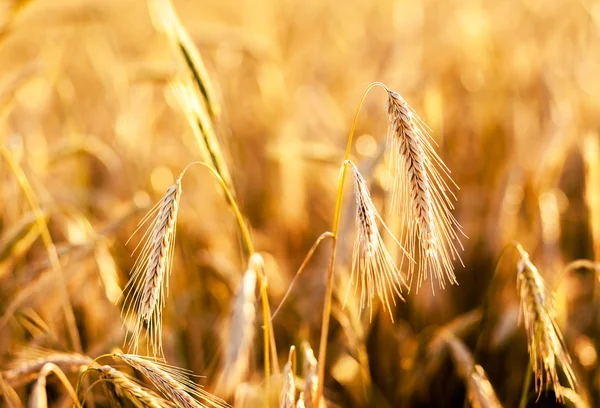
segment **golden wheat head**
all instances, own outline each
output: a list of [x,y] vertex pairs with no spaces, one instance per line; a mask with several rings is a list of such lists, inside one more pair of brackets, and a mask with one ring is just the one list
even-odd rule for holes
[[174,244],[176,232],[176,223],[180,197],[182,192],[181,180],[183,172],[161,199],[140,223],[139,228],[151,219],[150,224],[138,246],[141,250],[134,265],[131,277],[126,286],[129,292],[125,301],[124,317],[128,320],[134,321],[133,329],[127,340],[137,354],[140,335],[145,328],[148,345],[154,355],[162,355],[162,311],[172,265]]
[[547,390],[552,384],[558,401],[564,402],[563,388],[560,383],[556,364],[560,365],[570,387],[576,389],[577,381],[571,365],[571,359],[566,349],[563,338],[556,321],[556,314],[554,296],[553,292],[549,289],[537,269],[531,261],[527,252],[519,244],[518,248],[521,257],[518,263],[517,288],[520,298],[521,315],[525,326],[528,342],[528,348],[531,364],[535,377],[535,389],[540,395],[543,387]]
[[372,315],[372,302],[376,293],[383,304],[386,311],[392,316],[392,304],[395,305],[395,295],[404,300],[402,296],[402,285],[406,285],[402,276],[385,246],[376,222],[381,219],[377,210],[372,200],[365,180],[353,163],[349,162],[353,172],[355,198],[357,206],[356,219],[357,234],[354,243],[352,270],[350,282],[350,287],[354,286],[355,290],[360,286],[360,308],[364,309],[368,303]]
[[[388,137],[391,142],[391,172],[393,176],[392,209],[401,215],[406,232],[402,243],[418,263],[417,291],[429,275],[436,278],[441,288],[445,287],[447,281],[453,284],[458,284],[454,272],[453,260],[460,259],[457,246],[463,247],[458,236],[462,234],[462,228],[450,211],[454,209],[453,201],[457,200],[452,190],[457,187],[450,177],[450,171],[432,147],[435,142],[429,134],[425,124],[402,97],[398,93],[388,90],[386,109],[388,116]],[[412,285],[415,263],[410,263],[409,268],[409,281]]]
[[169,365],[159,360],[131,354],[115,354],[126,363],[143,374],[161,393],[164,397],[179,407],[186,408],[205,408],[209,406],[217,408],[225,408],[229,406],[226,402],[204,390],[201,386],[195,383],[190,377],[193,374],[188,370]]
[[110,400],[115,402],[116,407],[120,404],[119,397],[120,395],[132,402],[137,406],[141,406],[155,408],[175,408],[176,405],[162,398],[149,389],[139,384],[133,379],[112,367],[107,365],[99,367],[101,379],[105,380],[116,387],[113,395],[113,389],[107,387]]
[[171,1],[169,0],[148,0],[148,5],[150,13],[157,30],[165,33],[172,44],[173,49],[181,56],[183,61],[189,70],[191,78],[196,85],[203,98],[207,110],[211,117],[215,118],[219,116],[220,110],[215,91],[201,56],[189,35],[185,27],[181,22]]

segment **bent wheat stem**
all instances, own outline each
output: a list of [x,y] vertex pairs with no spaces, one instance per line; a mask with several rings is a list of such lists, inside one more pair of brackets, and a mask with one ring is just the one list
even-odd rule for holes
[[322,321],[318,362],[319,366],[318,385],[315,401],[312,403],[317,405],[320,400],[323,390],[327,342],[332,303],[333,285],[333,271],[336,257],[337,241],[341,211],[342,202],[346,171],[346,166],[349,159],[358,117],[364,102],[369,91],[377,85],[387,90],[387,88],[381,82],[375,82],[370,84],[364,92],[356,111],[350,131],[345,154],[344,161],[340,169],[334,214],[334,218],[332,232],[332,250],[327,275]]
[[306,266],[319,245],[325,238],[331,237],[334,235],[329,231],[320,235],[315,242],[308,252],[289,286],[289,287],[279,305],[275,311],[272,315],[271,320],[273,320],[283,305],[290,293],[297,280],[303,272]]
[[30,402],[36,402],[42,406],[47,403],[46,388],[46,381],[47,377],[50,373],[54,373],[62,384],[77,408],[81,408],[81,405],[74,390],[73,389],[71,384],[66,376],[58,366],[52,363],[46,363],[40,371],[38,379],[33,388],[32,394],[30,397]]

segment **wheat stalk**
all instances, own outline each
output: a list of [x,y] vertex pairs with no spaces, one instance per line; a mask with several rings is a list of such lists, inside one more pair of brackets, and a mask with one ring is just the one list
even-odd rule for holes
[[547,286],[537,269],[531,261],[529,255],[521,246],[517,245],[521,256],[518,263],[517,288],[520,298],[521,315],[526,329],[531,366],[535,376],[535,388],[540,396],[543,388],[548,389],[552,384],[558,401],[564,402],[564,394],[561,386],[557,369],[557,364],[561,366],[567,381],[572,389],[576,389],[577,381],[571,365],[571,359],[566,349],[562,335],[556,321],[556,312],[554,302],[554,294]]
[[[462,228],[450,211],[454,208],[453,202],[456,198],[451,187],[458,188],[450,176],[450,171],[435,151],[433,145],[434,141],[428,133],[427,127],[409,105],[398,93],[388,90],[386,109],[388,116],[388,137],[392,143],[391,162],[393,175],[392,210],[401,214],[406,230],[405,238],[402,243],[413,256],[419,253],[417,291],[430,274],[436,278],[441,288],[445,288],[446,280],[452,284],[457,284],[452,261],[460,258],[457,247],[462,245],[458,235],[462,234]],[[415,266],[412,262],[409,266],[409,282],[412,283]]]
[[[221,385],[224,387],[224,391],[227,395],[231,394],[235,386],[241,382],[248,371],[250,354],[254,337],[256,317],[256,310],[255,306],[256,298],[255,292],[256,288],[257,272],[254,268],[256,263],[251,257],[248,268],[244,274],[242,281],[237,290],[234,300],[227,338],[224,342],[225,348]],[[255,254],[253,257],[261,255]]]
[[[228,404],[219,398],[207,392],[189,378],[191,372],[165,363],[158,360],[143,357],[131,354],[115,354],[126,363],[142,373],[164,396],[178,406],[185,408],[205,408],[209,406],[220,408],[228,407]],[[198,398],[203,402],[198,402],[194,397]]]
[[81,407],[76,394],[66,376],[58,366],[52,363],[45,363],[42,367],[38,374],[37,380],[33,386],[29,399],[29,407],[41,408],[49,406],[48,405],[46,386],[47,382],[47,378],[50,373],[54,373],[70,396],[76,408],[81,408]]
[[360,286],[360,308],[365,309],[367,302],[372,316],[372,301],[376,293],[392,319],[392,302],[395,306],[394,293],[402,300],[402,285],[407,285],[384,244],[376,221],[381,219],[369,193],[366,181],[352,162],[348,162],[353,171],[354,187],[357,208],[356,217],[357,234],[354,244],[352,270],[349,288],[346,295],[346,299],[350,289],[353,285],[356,291]]
[[163,399],[150,390],[142,386],[126,375],[110,366],[105,365],[99,368],[101,378],[109,381],[120,389],[125,397],[135,404],[140,402],[144,406],[153,408],[172,407],[176,407],[176,405]]
[[134,327],[127,343],[133,346],[133,350],[137,353],[139,338],[145,326],[148,341],[154,355],[162,355],[162,308],[164,307],[165,287],[167,288],[172,265],[178,208],[182,190],[181,181],[185,170],[167,191],[163,197],[146,216],[140,223],[138,229],[151,219],[153,219],[137,247],[142,246],[133,268],[132,276],[126,286],[130,291],[126,299],[129,304],[124,312],[125,318],[134,320]]

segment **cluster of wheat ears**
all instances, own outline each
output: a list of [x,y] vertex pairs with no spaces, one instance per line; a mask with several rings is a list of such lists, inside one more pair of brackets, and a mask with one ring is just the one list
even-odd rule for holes
[[[461,261],[463,230],[452,213],[458,188],[450,176],[450,171],[436,152],[436,144],[423,121],[400,95],[379,82],[370,84],[362,96],[350,132],[345,157],[341,160],[332,230],[322,234],[308,253],[296,276],[301,274],[318,245],[328,239],[331,244],[331,256],[327,273],[319,349],[316,357],[309,343],[302,344],[302,374],[296,368],[296,348],[292,346],[288,360],[279,376],[272,375],[271,365],[277,358],[273,322],[277,312],[271,313],[263,258],[255,250],[247,221],[237,203],[232,178],[213,127],[219,117],[220,109],[202,60],[169,0],[149,0],[149,8],[156,27],[170,39],[176,54],[188,69],[188,78],[173,80],[172,89],[202,149],[201,160],[188,164],[173,184],[138,225],[144,232],[135,251],[137,258],[122,299],[122,321],[130,354],[117,352],[93,358],[79,352],[67,353],[49,350],[23,350],[0,376],[0,390],[9,406],[19,406],[14,388],[34,381],[30,394],[31,406],[47,405],[46,378],[53,372],[64,385],[76,406],[94,402],[89,393],[98,384],[102,385],[108,401],[118,407],[128,401],[137,406],[164,407],[225,407],[229,398],[241,406],[246,395],[240,386],[247,375],[255,331],[261,324],[256,308],[259,293],[262,315],[264,374],[262,405],[268,405],[270,394],[274,388],[282,408],[327,406],[324,394],[326,352],[335,281],[336,252],[346,177],[351,172],[356,208],[356,225],[350,278],[344,303],[352,296],[358,296],[361,311],[366,308],[371,316],[375,306],[383,308],[393,321],[395,303],[404,300],[413,287],[416,293],[428,280],[432,291],[459,283],[453,266]],[[169,277],[172,271],[178,212],[183,193],[183,178],[193,168],[203,168],[213,175],[236,219],[247,258],[247,269],[236,294],[228,324],[228,337],[224,347],[223,368],[216,392],[222,399],[203,390],[190,372],[167,364],[163,357],[162,324],[163,309],[168,306]],[[538,395],[551,388],[559,401],[571,400],[575,405],[586,406],[578,394],[578,382],[557,323],[553,294],[521,245],[514,243],[520,258],[515,266],[522,318],[527,335],[530,364],[521,404],[525,405],[532,373]],[[399,216],[401,233],[398,237],[386,226],[371,197],[368,183],[360,172],[360,164],[350,160],[356,124],[365,98],[375,88],[382,88],[387,99],[381,105],[387,115],[387,150],[390,156],[389,180],[390,210]],[[442,332],[440,339],[447,347],[468,392],[468,399],[473,406],[496,407],[501,405],[485,372],[462,342],[449,332]],[[30,191],[26,177],[4,147],[2,152],[29,198],[34,211],[41,211]],[[38,214],[39,228],[46,239],[50,260],[60,280],[62,274],[43,215]],[[386,248],[382,232],[390,237],[402,254],[399,264]],[[66,305],[65,312],[74,345],[80,344],[72,313]],[[79,380],[74,388],[63,373],[80,372]],[[148,380],[149,384],[130,374],[132,370]]]

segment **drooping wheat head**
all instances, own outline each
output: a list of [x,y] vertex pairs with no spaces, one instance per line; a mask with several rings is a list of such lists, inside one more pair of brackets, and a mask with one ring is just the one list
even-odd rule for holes
[[226,402],[204,390],[201,386],[195,383],[189,376],[194,375],[188,370],[169,365],[159,360],[131,354],[115,354],[126,363],[143,374],[162,394],[164,397],[179,407],[188,408],[204,408],[210,406],[217,408],[224,408],[229,406]]
[[[388,136],[391,146],[392,200],[392,210],[400,214],[405,231],[404,238],[401,242],[418,262],[417,279],[417,290],[429,276],[436,279],[443,290],[447,281],[451,284],[458,284],[454,272],[453,260],[460,259],[457,246],[463,249],[458,235],[463,235],[462,228],[451,212],[454,208],[453,201],[457,200],[452,190],[458,188],[450,176],[450,171],[432,147],[435,142],[428,133],[428,128],[408,104],[398,93],[388,90],[386,109],[388,116]],[[416,264],[410,262],[408,273],[409,283],[411,286]]]
[[150,224],[138,245],[141,249],[133,268],[131,277],[125,288],[129,290],[125,301],[124,318],[135,322],[131,333],[126,337],[126,341],[133,349],[137,353],[140,336],[145,327],[149,347],[154,355],[162,355],[162,312],[169,278],[172,266],[177,216],[182,189],[181,181],[184,173],[182,173],[161,199],[140,223],[138,229],[151,219]]
[[224,340],[224,353],[221,385],[224,393],[228,395],[232,393],[236,385],[242,382],[248,371],[249,367],[249,362],[255,329],[256,315],[256,310],[255,306],[256,298],[255,292],[256,288],[257,272],[253,268],[254,263],[250,261],[241,283],[237,290],[235,297],[229,324],[228,331]]
[[405,281],[385,246],[376,221],[382,220],[372,200],[365,180],[353,163],[349,162],[353,172],[355,198],[357,207],[356,220],[357,233],[354,243],[352,267],[350,285],[346,295],[346,299],[352,286],[356,291],[360,286],[360,308],[364,309],[368,303],[371,315],[373,299],[376,293],[385,308],[392,318],[392,304],[396,305],[395,295],[404,300],[402,296],[402,285],[406,286]]
[[577,381],[571,365],[571,359],[566,349],[562,335],[556,321],[554,294],[547,286],[541,275],[531,261],[529,255],[519,244],[518,249],[521,256],[518,263],[517,288],[520,298],[521,315],[525,326],[528,342],[528,348],[531,364],[535,377],[535,389],[540,395],[543,388],[547,390],[552,385],[558,401],[564,402],[563,388],[560,383],[557,365],[561,367],[568,384],[572,389],[576,389]]
[[169,407],[176,407],[176,405],[162,398],[149,389],[139,384],[133,379],[123,373],[108,365],[104,365],[99,368],[101,379],[108,381],[116,387],[115,392],[118,395],[108,395],[113,399],[119,396],[123,396],[135,404],[153,408]]

